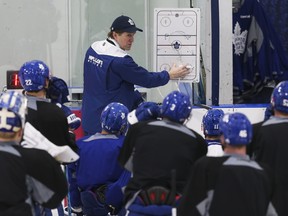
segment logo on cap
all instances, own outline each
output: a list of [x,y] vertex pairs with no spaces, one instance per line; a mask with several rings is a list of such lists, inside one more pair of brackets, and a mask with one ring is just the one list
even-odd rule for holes
[[130,18],[129,17],[128,23],[129,21],[130,25],[135,25],[134,21]]

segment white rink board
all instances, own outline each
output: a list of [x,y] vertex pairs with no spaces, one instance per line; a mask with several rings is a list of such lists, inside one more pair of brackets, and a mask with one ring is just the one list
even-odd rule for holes
[[[253,124],[263,121],[266,108],[267,104],[263,104],[258,106],[258,105],[254,107],[250,105],[246,107],[238,107],[236,104],[235,106],[231,105],[231,107],[226,106],[224,107],[218,106],[220,107],[212,107],[221,109],[225,112],[223,113],[228,113],[239,112],[245,114],[251,122]],[[200,134],[200,135],[204,136],[202,131],[201,128],[202,119],[204,115],[207,111],[206,109],[202,108],[193,107],[192,111],[192,115],[190,119],[186,124],[187,127],[194,130]]]

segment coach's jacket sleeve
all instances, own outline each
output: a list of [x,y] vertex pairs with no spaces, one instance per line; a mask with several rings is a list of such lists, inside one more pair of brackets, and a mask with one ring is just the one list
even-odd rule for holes
[[169,73],[165,70],[160,72],[150,72],[144,68],[140,66],[138,66],[130,56],[126,56],[123,58],[119,58],[115,59],[111,65],[112,71],[115,71],[124,80],[130,83],[144,87],[149,88],[155,87],[162,86],[168,83],[170,79]]

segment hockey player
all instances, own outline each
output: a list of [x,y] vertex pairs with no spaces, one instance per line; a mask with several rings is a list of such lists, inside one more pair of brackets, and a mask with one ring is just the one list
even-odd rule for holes
[[77,147],[75,143],[75,137],[73,133],[69,133],[69,128],[67,119],[63,111],[56,104],[52,103],[47,98],[47,89],[49,85],[50,73],[48,66],[42,61],[38,60],[33,60],[24,63],[21,67],[19,71],[19,76],[20,82],[24,90],[28,100],[28,113],[26,117],[26,121],[28,122],[35,128],[51,142],[58,146],[63,146],[67,145],[72,148],[76,153]]
[[81,123],[81,118],[77,117],[68,106],[64,105],[69,102],[69,91],[66,82],[62,79],[54,76],[49,79],[48,89],[46,91],[46,97],[50,99],[52,103],[56,104],[57,106],[61,108],[65,115],[67,119],[69,128],[69,133],[71,142],[75,143],[76,139],[74,132],[76,130],[80,127]]
[[202,128],[208,147],[207,156],[221,156],[224,154],[223,149],[223,147],[220,141],[220,136],[219,123],[224,114],[223,110],[219,109],[211,109],[206,112],[202,119]]
[[71,110],[70,108],[65,105],[66,103],[70,102],[69,97],[69,91],[66,82],[62,79],[54,76],[50,78],[46,96],[52,101],[50,102],[57,104],[64,112],[68,122],[70,132],[73,133],[73,131],[79,128],[81,124],[81,119],[74,114]]
[[261,121],[255,124],[253,124],[253,132],[254,136],[253,136],[251,144],[248,146],[247,147],[247,154],[253,159],[255,159],[255,155],[256,155],[259,148],[259,145],[261,142],[256,141],[256,136],[257,138],[258,131],[261,127],[265,121],[266,121],[271,118],[270,117],[274,115],[274,111],[271,103],[269,103],[266,108],[264,113],[264,117],[263,121]]
[[0,203],[0,215],[18,216],[22,215],[29,216],[35,215],[34,208],[34,203],[36,202],[47,208],[56,208],[67,194],[67,184],[65,176],[58,162],[45,151],[37,149],[30,149],[24,148],[19,145],[22,138],[23,128],[27,106],[27,102],[26,97],[16,92],[12,91],[3,94],[0,98],[0,168],[1,172]]
[[34,60],[26,62],[22,65],[19,71],[19,76],[20,82],[25,91],[28,101],[28,112],[26,120],[34,126],[38,130],[48,139],[53,143],[59,146],[67,145],[75,150],[76,146],[69,134],[69,130],[68,123],[63,111],[56,105],[52,103],[46,98],[46,91],[49,83],[50,73],[49,69],[45,63],[39,60]]
[[191,215],[195,216],[200,215],[209,215],[213,216],[224,215],[242,216],[271,215],[277,215],[270,204],[272,192],[270,173],[267,168],[250,159],[246,152],[246,147],[250,142],[252,138],[252,125],[245,115],[241,113],[229,113],[224,115],[220,122],[221,142],[225,146],[224,150],[225,154],[221,157],[204,157],[196,161],[179,205],[177,215],[184,216]]
[[[46,95],[50,100],[62,109],[67,119],[69,127],[69,133],[72,141],[76,142],[76,137],[74,131],[80,127],[81,123],[81,119],[74,114],[70,108],[64,105],[69,102],[69,92],[67,84],[63,79],[54,76],[49,79],[49,83]],[[82,212],[80,195],[76,181],[75,163],[70,163],[65,167],[67,177],[69,185],[68,203],[75,208],[69,208],[69,204],[66,208],[65,206],[65,210],[69,215],[69,211],[79,216],[83,215]],[[60,216],[64,214],[64,210],[62,205],[58,207],[58,215]]]
[[267,120],[254,126],[256,132],[253,138],[253,142],[250,144],[253,144],[253,155],[255,156],[255,160],[261,162],[268,164],[272,169],[274,181],[274,186],[275,190],[272,198],[272,202],[276,209],[278,215],[288,215],[288,184],[287,186],[288,178],[288,170],[287,155],[288,147],[286,144],[286,132],[288,128],[288,81],[282,81],[275,87],[271,96],[271,102],[273,113],[273,115]]
[[121,190],[123,186],[126,186],[131,174],[119,165],[117,159],[124,140],[123,132],[125,132],[128,124],[127,119],[128,111],[127,107],[120,103],[111,103],[106,106],[101,115],[101,119],[102,131],[91,136],[83,137],[76,141],[79,148],[79,152],[80,158],[76,166],[77,185],[80,189],[83,208],[83,213],[88,216],[106,216],[109,212],[112,216],[118,214],[122,207],[123,194]]
[[[129,129],[119,156],[119,161],[121,165],[133,173],[133,176],[125,189],[125,203],[129,216],[136,215],[153,215],[152,211],[162,212],[162,215],[170,215],[177,198],[177,194],[182,193],[185,184],[188,178],[188,172],[195,160],[207,154],[207,146],[203,137],[194,131],[187,128],[183,124],[190,115],[192,107],[188,96],[177,91],[174,91],[166,96],[160,109],[160,115],[164,120],[157,120],[143,121],[133,125]],[[157,194],[154,200],[153,195]]]

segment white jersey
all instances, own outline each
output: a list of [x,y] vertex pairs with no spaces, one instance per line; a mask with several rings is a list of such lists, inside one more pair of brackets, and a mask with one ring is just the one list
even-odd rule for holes
[[218,140],[206,140],[208,147],[208,148],[206,156],[213,157],[218,157],[223,156],[224,152],[221,144]]

